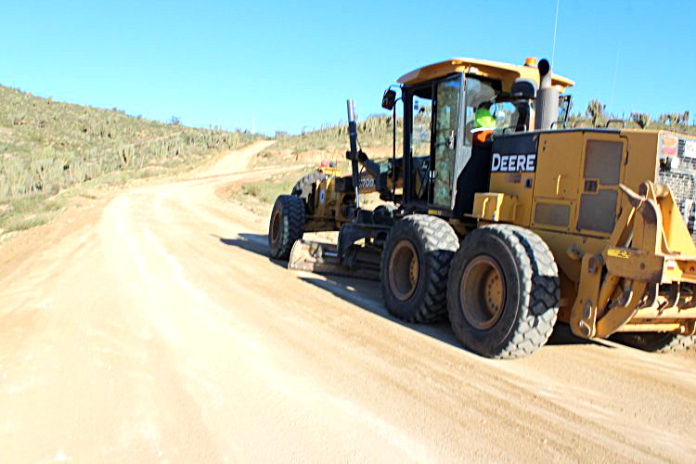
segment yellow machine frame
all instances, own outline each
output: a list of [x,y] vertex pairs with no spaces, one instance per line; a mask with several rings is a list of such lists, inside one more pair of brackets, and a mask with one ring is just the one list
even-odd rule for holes
[[[534,170],[513,168],[491,173],[489,191],[475,194],[473,212],[462,218],[447,218],[460,237],[470,231],[472,221],[478,226],[496,223],[508,223],[528,228],[540,236],[550,248],[558,265],[561,288],[559,320],[570,324],[573,333],[584,338],[605,338],[616,332],[669,332],[687,335],[696,332],[696,286],[681,284],[696,284],[696,247],[670,189],[658,183],[661,139],[666,136],[689,138],[661,131],[623,130],[601,130],[588,128],[529,131],[523,134],[533,135],[538,147]],[[522,66],[468,58],[454,58],[417,69],[401,77],[397,82],[409,86],[458,73],[500,80],[504,92],[510,92],[514,82],[524,78],[540,85],[540,71],[530,63]],[[314,206],[314,213],[305,225],[305,231],[336,230],[353,219],[346,215],[343,207],[356,196],[336,188],[340,178],[330,176],[316,184],[318,202]],[[559,92],[575,84],[572,80],[551,74],[550,84]],[[403,175],[399,175],[397,186],[389,185],[397,194],[403,189]],[[374,186],[361,183],[360,193],[374,192]],[[428,210],[428,214],[440,215],[440,211]]]
[[[696,327],[696,302],[693,295],[682,292],[681,283],[696,283],[696,247],[670,189],[654,182],[658,166],[657,146],[663,132],[628,130],[608,132],[578,130],[573,132],[557,131],[539,134],[539,148],[536,173],[492,173],[489,193],[476,193],[473,214],[482,224],[504,222],[531,228],[546,241],[553,253],[561,272],[562,297],[559,319],[570,324],[576,336],[605,338],[618,331],[656,331],[693,334]],[[616,191],[615,226],[605,232],[583,228],[580,222],[582,196],[593,191]],[[595,178],[586,177],[588,162],[588,142],[621,144],[618,177],[609,185],[603,185]],[[541,208],[557,212],[553,218],[538,214]]]

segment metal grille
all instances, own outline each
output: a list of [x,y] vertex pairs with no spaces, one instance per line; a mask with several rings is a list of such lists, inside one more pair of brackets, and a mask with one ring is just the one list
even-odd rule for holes
[[587,179],[597,179],[601,185],[617,185],[620,180],[620,175],[621,159],[623,148],[623,142],[596,140],[590,140],[587,142],[585,163],[584,170],[584,177]]
[[683,156],[684,150],[684,139],[679,141],[678,155],[679,163],[677,169],[672,169],[669,163],[660,163],[657,182],[667,185],[671,188],[681,212],[694,241],[696,242],[696,159],[694,158]]
[[543,224],[561,227],[568,227],[570,220],[570,206],[565,204],[556,204],[540,202],[536,204],[534,218],[534,222],[538,224]]
[[616,206],[618,195],[617,190],[603,189],[596,193],[586,193],[581,196],[580,211],[577,226],[579,231],[583,229],[609,233],[614,229],[616,217]]

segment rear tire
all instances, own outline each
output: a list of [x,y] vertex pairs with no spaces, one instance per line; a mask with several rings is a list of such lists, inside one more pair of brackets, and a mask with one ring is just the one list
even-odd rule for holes
[[311,193],[311,189],[315,182],[323,180],[327,177],[326,174],[322,173],[318,171],[314,171],[308,174],[307,174],[300,179],[294,186],[291,193],[292,195],[301,196],[306,196]]
[[316,188],[316,181],[323,181],[328,175],[318,171],[314,171],[304,176],[296,183],[291,192],[291,194],[302,199],[305,209],[306,215],[312,215],[314,211],[314,207],[317,203],[314,197]]
[[305,208],[304,203],[300,197],[292,195],[282,195],[277,198],[273,208],[269,224],[268,241],[271,258],[282,259],[287,259],[295,241],[301,239],[303,235],[303,229],[305,221]]
[[489,358],[514,358],[532,354],[545,344],[551,334],[557,317],[560,294],[560,286],[557,266],[550,250],[544,241],[532,231],[512,225],[492,225],[477,229],[468,234],[451,263],[448,285],[448,312],[453,331],[462,344],[476,353]]
[[681,351],[688,349],[696,344],[696,337],[692,335],[681,335],[672,333],[650,332],[641,332],[639,333],[621,333],[613,335],[611,339],[620,343],[648,352],[663,353]]
[[381,284],[384,303],[389,312],[398,318],[408,322],[430,322],[444,318],[446,312],[446,287],[450,261],[458,247],[458,238],[451,226],[445,221],[437,217],[424,215],[409,215],[395,223],[388,235],[381,258]]

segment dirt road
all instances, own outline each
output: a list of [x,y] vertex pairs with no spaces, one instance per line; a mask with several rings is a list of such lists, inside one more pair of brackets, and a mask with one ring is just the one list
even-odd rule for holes
[[291,272],[266,258],[266,222],[215,194],[239,179],[268,176],[268,171],[245,171],[248,161],[263,143],[229,155],[189,179],[130,189],[95,207],[70,212],[52,224],[18,236],[0,248],[0,462],[386,462],[693,461],[696,454],[696,357],[688,355],[652,355],[611,344],[580,344],[559,336],[531,358],[505,362],[484,360],[460,348],[446,325],[428,326],[403,325],[389,317],[381,305],[377,283],[346,279],[334,280]]

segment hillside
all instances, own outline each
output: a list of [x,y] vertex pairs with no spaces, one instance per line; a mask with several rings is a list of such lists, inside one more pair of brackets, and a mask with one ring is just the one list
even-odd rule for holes
[[[276,143],[260,153],[258,163],[262,164],[295,163],[301,159],[307,161],[316,161],[322,158],[328,158],[340,161],[344,160],[344,155],[349,145],[349,139],[347,123],[339,123],[334,125],[329,125],[298,135],[289,136],[283,133],[277,133],[275,138]],[[383,157],[387,150],[391,154],[392,138],[392,116],[374,115],[357,123],[358,140],[360,145],[373,156],[376,149],[378,156]],[[398,123],[397,142],[402,136],[402,126],[400,117]]]
[[[299,178],[317,168],[322,160],[334,161],[344,174],[349,174],[350,164],[345,158],[345,153],[349,146],[348,128],[346,122],[330,125],[298,135],[290,136],[283,133],[276,133],[275,143],[259,153],[254,162],[258,167],[279,166],[288,167],[284,172],[274,174],[264,179],[245,182],[230,190],[232,198],[253,212],[265,216],[278,195],[290,192]],[[392,116],[373,115],[357,123],[358,140],[361,148],[374,160],[383,160],[392,156]],[[397,131],[397,141],[401,139],[403,126],[399,117]]]
[[62,203],[59,193],[72,185],[87,183],[121,183],[130,178],[155,175],[192,165],[219,151],[236,148],[260,137],[248,133],[189,128],[175,124],[166,124],[128,115],[116,109],[108,110],[56,102],[14,89],[0,86],[0,234],[45,222],[52,211],[60,208]]

